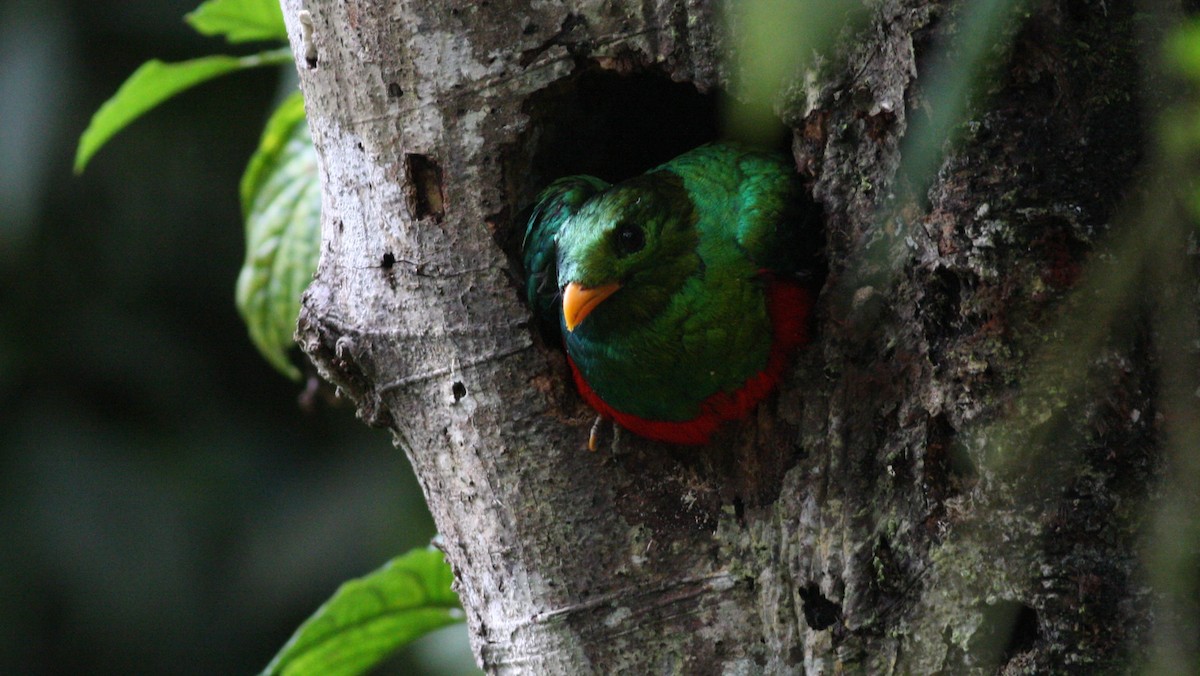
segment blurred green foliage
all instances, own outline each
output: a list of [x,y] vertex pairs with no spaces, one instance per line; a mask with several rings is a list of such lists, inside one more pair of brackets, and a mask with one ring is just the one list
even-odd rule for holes
[[[297,92],[287,97],[268,121],[257,151],[251,157],[240,186],[247,245],[245,261],[237,283],[236,300],[251,337],[266,359],[282,373],[298,381],[301,371],[289,360],[289,353],[296,352],[293,336],[301,295],[317,266],[320,235],[320,190],[317,176],[316,153],[306,126],[302,96]],[[81,136],[76,153],[75,171],[81,174],[91,159],[114,135],[168,99],[222,75],[267,66],[291,65],[291,49],[282,47],[244,56],[211,55],[168,64],[155,58],[142,64],[97,111]],[[230,43],[287,39],[280,6],[273,0],[207,0],[185,18],[201,34],[226,37]]]
[[[300,622],[342,582],[405,550],[426,544],[434,532],[418,488],[402,458],[383,436],[365,430],[345,409],[301,415],[293,384],[276,377],[251,346],[229,295],[244,245],[236,185],[280,86],[278,71],[265,69],[218,81],[165,104],[92,162],[85,177],[71,178],[72,147],[89,116],[149,54],[175,62],[212,49],[180,20],[195,1],[95,3],[78,0],[15,0],[0,7],[0,152],[0,335],[0,552],[0,673],[254,673],[266,664]],[[450,635],[440,633],[388,664],[393,673],[420,673],[423,655],[435,655],[443,674],[472,670],[461,625]]]
[[1159,127],[1160,144],[1164,160],[1183,170],[1182,174],[1174,174],[1184,181],[1185,201],[1193,217],[1200,219],[1200,183],[1196,179],[1196,168],[1200,160],[1200,20],[1193,20],[1177,27],[1164,43],[1164,63],[1169,74],[1184,85],[1179,91],[1180,98],[1162,112]]
[[[293,91],[268,119],[257,150],[252,156],[240,183],[247,251],[237,284],[236,302],[255,344],[272,365],[297,381],[301,375],[288,359],[302,294],[316,267],[319,248],[321,199],[316,154],[307,125],[302,94]],[[456,596],[450,587],[454,577],[442,557],[417,550],[366,578],[348,582],[301,627],[264,672],[295,676],[361,673],[377,665],[397,649],[434,630],[462,619]],[[142,65],[98,111],[80,138],[75,170],[80,173],[95,152],[117,132],[169,98],[220,75],[259,66],[291,64],[290,49],[284,48],[244,57],[208,56],[169,65],[155,59]],[[266,11],[265,0],[208,0],[186,18],[201,33],[226,36],[233,42],[257,39],[276,39],[287,34],[279,11]]]
[[1166,443],[1163,474],[1152,531],[1143,552],[1144,566],[1157,594],[1152,652],[1142,674],[1193,673],[1200,660],[1200,536],[1200,411],[1200,275],[1196,258],[1200,217],[1200,19],[1192,18],[1170,29],[1163,44],[1167,74],[1177,86],[1160,114],[1155,189],[1148,197],[1137,229],[1146,233],[1140,241],[1146,294],[1155,307],[1156,353],[1160,366],[1160,401]]
[[848,0],[747,0],[737,5],[739,11],[729,13],[730,27],[736,37],[731,56],[736,68],[732,77],[731,88],[737,96],[724,99],[722,113],[725,135],[754,145],[773,146],[778,142],[779,119],[774,109],[786,87],[805,81],[805,74],[828,62],[826,57],[831,46],[860,26],[869,12],[865,4]]
[[203,35],[224,37],[231,43],[262,41],[287,42],[287,36],[280,3],[276,0],[207,0],[186,16],[186,22]]

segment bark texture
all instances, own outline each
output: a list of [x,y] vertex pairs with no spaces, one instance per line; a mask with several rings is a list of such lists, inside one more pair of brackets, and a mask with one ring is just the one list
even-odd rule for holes
[[[325,197],[321,266],[304,300],[298,338],[324,375],[355,401],[365,422],[389,428],[413,464],[443,536],[481,664],[496,673],[948,673],[1116,668],[1130,658],[1149,621],[1135,547],[1155,463],[1154,388],[1144,337],[1110,341],[1083,361],[1090,388],[1034,358],[1072,304],[1064,301],[1092,247],[1108,228],[1142,146],[1133,8],[1083,0],[1046,0],[1010,31],[1012,50],[997,50],[988,91],[976,97],[963,137],[919,200],[897,176],[906,132],[927,110],[924,61],[957,27],[958,7],[919,0],[878,0],[808,75],[799,73],[778,104],[799,169],[824,212],[829,269],[813,344],[802,354],[778,396],[706,450],[672,448],[623,435],[612,452],[584,450],[592,415],[573,391],[564,358],[537,336],[520,295],[521,211],[544,184],[563,174],[587,172],[619,180],[712,138],[717,132],[716,93],[736,82],[722,8],[706,1],[629,0],[303,3],[283,0],[322,170]],[[1022,388],[1032,374],[1063,387]],[[305,44],[301,10],[311,12],[312,34]]]

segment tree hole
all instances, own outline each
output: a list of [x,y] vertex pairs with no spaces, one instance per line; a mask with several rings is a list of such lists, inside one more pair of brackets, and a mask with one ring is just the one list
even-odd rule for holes
[[818,631],[826,629],[838,621],[841,614],[841,607],[824,596],[816,583],[809,583],[806,587],[799,589],[799,595],[803,603],[802,609],[806,624],[813,630]]
[[467,395],[467,391],[465,385],[460,381],[455,381],[452,386],[452,394],[455,402],[457,402]]
[[407,178],[404,184],[409,208],[415,219],[432,218],[436,221],[440,221],[444,214],[444,203],[441,166],[432,158],[421,154],[405,154],[405,165]]
[[[528,120],[524,132],[501,154],[509,209],[495,219],[509,225],[498,228],[494,235],[511,260],[515,291],[527,299],[521,252],[526,227],[538,194],[553,181],[566,176],[589,175],[614,184],[635,177],[701,145],[726,138],[721,121],[727,108],[719,91],[702,88],[691,82],[677,82],[653,65],[637,64],[632,57],[620,61],[619,69],[607,69],[593,64],[528,96],[521,107]],[[639,476],[660,475],[666,478],[643,496],[645,503],[663,506],[664,513],[676,509],[682,499],[689,505],[688,515],[704,513],[704,525],[719,518],[722,510],[735,496],[716,488],[731,485],[725,454],[712,463],[716,450],[709,454],[688,453],[681,459],[669,454],[632,457],[622,462],[638,465]],[[747,508],[771,502],[778,493],[778,482],[763,480],[754,483],[764,497],[742,495],[733,507],[740,517]],[[779,121],[776,130],[756,136],[779,138],[780,150],[790,157],[788,129]],[[790,453],[781,459],[770,457],[760,461],[769,470],[760,476],[784,476],[775,467],[795,461]],[[558,342],[557,321],[541,335],[550,346]],[[811,202],[800,205],[806,218]],[[800,255],[816,250],[819,246],[805,247]],[[687,483],[676,480],[679,476],[689,476]]]
[[524,105],[531,121],[523,149],[530,169],[522,175],[529,182],[517,193],[530,200],[548,183],[560,177],[575,174],[589,174],[613,183],[639,174],[692,148],[717,139],[719,135],[718,101],[716,95],[700,93],[691,83],[678,83],[661,74],[647,73],[624,75],[596,68],[554,84],[534,94]]
[[1037,612],[1033,608],[1018,601],[1003,600],[993,604],[988,604],[983,607],[983,620],[971,643],[971,652],[980,663],[991,665],[1001,665],[1033,647],[1039,636]]

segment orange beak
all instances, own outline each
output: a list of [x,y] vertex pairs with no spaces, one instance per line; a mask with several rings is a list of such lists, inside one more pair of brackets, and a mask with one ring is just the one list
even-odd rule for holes
[[571,332],[603,301],[617,291],[621,287],[617,282],[594,288],[586,288],[575,282],[571,282],[566,287],[563,294],[563,314],[567,331]]

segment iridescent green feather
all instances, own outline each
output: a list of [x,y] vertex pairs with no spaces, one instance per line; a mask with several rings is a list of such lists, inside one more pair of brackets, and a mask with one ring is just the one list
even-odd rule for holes
[[549,333],[557,333],[559,328],[558,289],[556,266],[557,256],[556,239],[561,226],[587,200],[610,185],[598,178],[580,175],[561,178],[553,182],[539,194],[534,210],[530,218],[522,245],[524,266],[526,271],[526,297],[537,319]]

